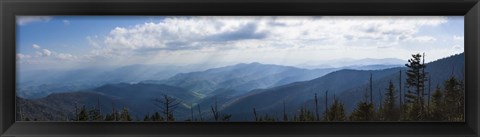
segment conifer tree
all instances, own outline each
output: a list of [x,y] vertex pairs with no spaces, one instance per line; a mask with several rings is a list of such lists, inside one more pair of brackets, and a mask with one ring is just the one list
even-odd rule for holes
[[149,116],[150,115],[145,115],[144,119],[142,120],[145,121],[152,121]]
[[363,101],[359,102],[354,110],[351,114],[349,118],[352,121],[370,121],[374,120],[375,116],[374,108],[373,104],[368,102],[367,100],[368,96],[366,92],[365,91],[365,96]]
[[453,121],[459,121],[463,119],[463,99],[461,98],[465,98],[461,95],[463,94],[462,87],[461,83],[452,75],[449,79],[445,81],[445,101],[445,109],[446,109],[445,113],[447,117],[448,120]]
[[391,80],[387,89],[387,93],[385,93],[386,98],[385,99],[383,103],[383,116],[385,120],[390,121],[394,121],[399,120],[399,112],[396,103],[395,88]]
[[104,119],[103,115],[101,114],[99,109],[94,107],[95,108],[93,108],[90,110],[88,110],[88,114],[90,122],[91,121],[103,121]]
[[159,112],[155,112],[153,116],[152,114],[153,119],[152,117],[153,122],[154,121],[164,121],[163,117],[161,116]]
[[124,107],[121,112],[120,115],[119,121],[132,121],[133,120],[130,115],[128,109],[125,107]]
[[326,121],[345,121],[346,119],[345,111],[344,106],[344,104],[337,99],[335,97],[333,103],[329,108],[328,113],[326,115]]
[[444,109],[445,111],[444,106],[445,108],[444,96],[438,84],[435,91],[432,95],[432,98],[430,108],[429,108],[430,110],[429,119],[435,121],[441,121],[446,120],[446,117],[443,115],[445,114]]
[[97,98],[97,103],[96,107],[94,107],[90,110],[88,112],[89,116],[89,120],[94,121],[104,121],[104,117],[101,113],[100,100],[98,96]]
[[406,84],[407,88],[407,92],[405,95],[406,102],[407,111],[406,109],[407,117],[406,115],[407,120],[413,120],[415,121],[424,120],[426,115],[424,111],[424,100],[423,98],[426,78],[426,74],[423,69],[427,66],[423,63],[421,57],[423,56],[419,54],[413,54],[411,59],[408,60],[409,63],[404,65],[409,68],[408,69],[406,73],[407,77]]
[[264,114],[266,115],[262,118],[261,117],[261,121],[266,122],[275,122],[276,121],[275,117],[271,116],[267,115],[269,114]]
[[77,121],[89,121],[89,118],[86,107],[85,106],[84,104],[83,107],[80,109],[78,115],[77,113],[78,119]]
[[357,106],[350,116],[350,120],[353,121],[370,121],[374,120],[374,109],[373,104],[369,103],[365,101],[362,101],[358,103]]
[[222,117],[221,121],[222,120],[224,122],[230,121],[230,118],[233,116],[230,114],[223,114]]
[[298,121],[315,121],[315,115],[304,106],[305,107],[301,107],[299,116],[298,117]]

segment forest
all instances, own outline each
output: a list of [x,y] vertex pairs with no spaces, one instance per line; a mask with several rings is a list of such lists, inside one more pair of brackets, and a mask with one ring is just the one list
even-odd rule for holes
[[[413,54],[405,65],[406,71],[398,70],[398,83],[394,83],[392,78],[388,83],[388,86],[382,88],[384,90],[374,91],[374,83],[372,80],[372,74],[364,79],[369,80],[369,87],[362,89],[358,89],[358,96],[362,96],[363,91],[363,100],[357,102],[355,108],[351,113],[347,113],[344,102],[333,94],[333,98],[328,96],[329,91],[318,91],[326,94],[322,98],[318,93],[311,94],[311,104],[302,106],[296,109],[293,115],[287,112],[285,99],[283,102],[283,115],[278,115],[259,112],[255,107],[242,111],[247,111],[254,117],[247,121],[264,122],[305,122],[309,121],[316,122],[363,121],[442,121],[459,122],[464,121],[465,95],[465,83],[463,79],[457,77],[452,73],[448,79],[437,85],[432,85],[431,80],[431,74],[425,70],[428,66],[425,62],[425,54]],[[222,111],[216,99],[214,100],[214,104],[210,106],[202,106],[199,104],[189,108],[190,113],[188,119],[180,119],[175,117],[176,109],[185,102],[180,99],[164,94],[151,102],[157,108],[150,108],[153,110],[159,110],[140,118],[132,116],[128,107],[117,108],[113,101],[110,108],[101,107],[100,102],[100,98],[97,98],[97,105],[93,105],[75,104],[72,109],[75,112],[73,116],[65,115],[64,121],[134,121],[157,122],[189,121],[194,122],[225,122],[232,121],[231,118],[237,116]],[[37,121],[37,118],[25,116],[21,109],[17,109],[17,118],[21,121]],[[201,113],[201,107],[205,107],[209,110],[210,114]],[[379,100],[374,101],[374,93],[380,96]],[[320,107],[325,108],[320,111]],[[402,78],[406,79],[404,82]]]

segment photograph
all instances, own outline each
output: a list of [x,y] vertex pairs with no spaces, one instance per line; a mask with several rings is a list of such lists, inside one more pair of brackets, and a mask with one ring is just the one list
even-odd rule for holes
[[25,122],[207,122],[465,122],[465,83],[464,16],[123,16],[57,16],[29,16],[17,15],[15,19],[15,57],[15,120]]

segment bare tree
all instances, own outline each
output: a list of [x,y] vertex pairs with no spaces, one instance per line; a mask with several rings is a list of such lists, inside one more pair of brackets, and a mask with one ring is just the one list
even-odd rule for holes
[[197,104],[199,116],[200,117],[200,121],[203,121],[203,119],[201,111],[200,104]]
[[325,95],[325,119],[328,119],[328,114],[327,116],[328,112],[328,90],[326,90]]
[[315,106],[316,120],[319,121],[320,119],[318,109],[318,102],[317,93],[315,93]]
[[257,109],[253,108],[253,112],[255,119],[255,121],[259,121],[256,110]]
[[215,121],[218,121],[219,119],[219,115],[217,103],[217,101],[215,98],[215,106],[211,106],[211,109],[214,116]]
[[168,95],[163,95],[161,99],[155,99],[155,104],[161,111],[165,118],[163,118],[167,121],[174,121],[175,119],[173,115],[173,111],[178,107],[178,105],[182,102],[177,99],[172,97],[166,96]]
[[[286,111],[285,100],[283,100],[283,119],[284,121],[288,121],[288,117]],[[256,112],[255,115],[256,117]]]
[[373,74],[371,72],[369,81],[370,87],[370,103],[374,104],[373,103],[373,84],[372,80],[373,82],[372,77]]

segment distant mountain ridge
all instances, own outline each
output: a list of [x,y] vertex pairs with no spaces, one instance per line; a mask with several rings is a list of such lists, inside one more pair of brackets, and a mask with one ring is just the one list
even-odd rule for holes
[[[368,86],[370,74],[373,76],[374,100],[378,103],[380,92],[385,89],[390,79],[397,87],[399,71],[401,70],[403,74],[401,81],[405,81],[405,67],[398,67],[383,69],[367,70],[339,69],[319,69],[313,70],[301,69],[293,67],[255,63],[248,63],[210,69],[202,71],[177,74],[163,81],[145,81],[138,83],[125,83],[107,84],[88,90],[81,90],[77,92],[65,93],[57,93],[38,99],[25,99],[19,98],[20,106],[33,113],[43,109],[55,112],[71,112],[76,103],[93,107],[100,98],[102,107],[106,110],[101,112],[108,113],[112,108],[112,102],[118,108],[125,107],[129,108],[134,116],[141,118],[146,114],[150,114],[159,110],[154,103],[154,99],[166,95],[182,100],[181,104],[175,114],[180,120],[190,118],[190,108],[202,106],[201,114],[205,117],[212,115],[209,109],[215,102],[219,104],[221,112],[233,115],[233,120],[251,120],[253,107],[261,114],[266,113],[278,116],[282,113],[283,104],[284,100],[289,115],[296,113],[299,106],[306,106],[311,108],[313,96],[316,92],[320,100],[324,100],[326,91],[328,91],[329,103],[334,96],[344,102],[348,113],[352,110],[355,103],[363,99],[365,91]],[[441,83],[450,76],[463,77],[464,61],[464,53],[441,59],[427,64],[426,71],[432,75],[432,84]],[[53,119],[60,119],[65,118],[64,114],[37,113]],[[324,105],[320,105],[320,110],[324,110]],[[29,106],[26,104],[34,104]]]
[[[106,84],[119,83],[135,83],[139,82],[146,83],[163,83],[167,79],[173,77],[182,77],[175,75],[184,74],[207,72],[202,70],[207,70],[208,66],[213,66],[213,64],[180,66],[143,64],[134,64],[120,67],[92,68],[82,68],[70,70],[25,70],[21,69],[18,78],[17,91],[19,96],[25,98],[39,98],[44,97],[52,93],[69,92],[90,89]],[[276,65],[255,63],[241,63],[236,65],[232,65],[224,67],[209,69],[227,69],[230,67],[238,67],[242,66],[247,67],[256,65],[261,66],[266,65],[275,66],[279,68],[284,68],[286,72],[276,75],[272,74],[271,76],[260,78],[256,81],[251,79],[241,79],[219,80],[224,83],[217,83],[218,80],[205,80],[198,83],[195,90],[206,90],[201,92],[209,92],[221,88],[234,88],[240,91],[244,91],[259,88],[266,88],[281,85],[300,80],[309,80],[318,77],[335,70],[344,69],[352,69],[367,70],[382,69],[394,67],[389,61],[395,62],[395,59],[390,59],[371,59],[351,60],[349,64],[353,64],[337,68],[333,67],[317,69],[306,69],[295,67]],[[177,86],[181,85],[170,80],[169,84]],[[228,85],[225,87],[214,85]],[[376,65],[374,61],[379,61]],[[285,76],[290,76],[290,78],[285,78]],[[276,81],[278,83],[272,83]]]
[[285,84],[297,81],[309,80],[318,77],[322,76],[335,70],[334,68],[310,70],[297,68],[288,66],[273,65],[267,64],[262,64],[256,62],[248,64],[242,63],[236,65],[210,69],[203,71],[178,74],[160,83],[181,87],[200,94],[205,94],[207,95],[218,89],[233,89],[239,92],[243,92],[259,88],[267,88]]
[[312,69],[323,68],[348,68],[355,69],[354,66],[360,67],[363,66],[370,66],[391,65],[402,65],[407,61],[405,60],[394,58],[384,58],[380,59],[372,58],[354,59],[348,58],[343,58],[341,59],[337,59],[328,61],[329,63],[320,64],[316,64],[316,62],[305,63],[298,65],[302,68]]
[[[370,74],[372,74],[374,94],[373,93],[374,101],[378,104],[381,95],[383,95],[389,81],[393,81],[398,91],[399,75],[401,69],[403,76],[401,80],[404,86],[406,77],[405,73],[406,67],[399,67],[381,70],[350,70],[346,69],[333,72],[321,77],[309,81],[297,82],[276,87],[267,89],[261,89],[253,91],[249,94],[240,97],[234,101],[225,103],[223,107],[222,111],[233,114],[240,115],[249,115],[253,107],[258,111],[273,114],[281,114],[283,107],[283,101],[285,101],[287,109],[291,112],[296,112],[299,107],[305,105],[311,108],[313,97],[316,92],[321,100],[325,100],[325,94],[328,90],[328,97],[331,102],[334,95],[343,102],[344,101],[347,112],[351,112],[356,103],[363,100],[365,92],[368,89]],[[427,64],[426,72],[432,74],[432,90],[437,83],[441,84],[452,75],[463,80],[464,60],[464,53],[440,59]],[[324,105],[320,105],[320,110],[325,110]]]

